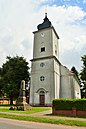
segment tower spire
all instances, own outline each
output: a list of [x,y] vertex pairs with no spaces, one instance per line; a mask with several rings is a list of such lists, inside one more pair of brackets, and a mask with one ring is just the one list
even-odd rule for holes
[[44,20],[42,24],[40,24],[37,26],[38,30],[39,30],[51,27],[52,25],[47,16],[47,7],[45,10],[45,16],[43,20]]
[[44,20],[43,18],[44,22],[49,21],[48,17],[47,16],[47,8],[45,8],[45,16]]

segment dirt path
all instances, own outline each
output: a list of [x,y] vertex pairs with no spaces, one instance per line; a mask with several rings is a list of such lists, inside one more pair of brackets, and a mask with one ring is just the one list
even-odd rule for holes
[[65,120],[73,120],[82,121],[86,121],[86,118],[80,118],[68,117],[54,116],[50,114],[52,114],[52,110],[46,110],[48,111],[44,111],[30,114],[21,114],[17,113],[5,112],[0,112],[0,114],[9,114],[23,116],[28,116],[39,117],[46,118],[60,120],[58,119],[62,120],[60,119]]

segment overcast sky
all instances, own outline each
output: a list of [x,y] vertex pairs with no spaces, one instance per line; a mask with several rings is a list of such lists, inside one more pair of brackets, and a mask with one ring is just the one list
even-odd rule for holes
[[60,38],[59,42],[60,56],[60,61],[63,65],[68,67],[69,69],[73,66],[75,66],[77,70],[81,70],[81,56],[83,56],[86,52],[86,0],[0,0],[0,67],[6,60],[6,56],[13,56],[17,55],[20,56],[24,56],[29,63],[29,60],[33,58],[33,34],[32,32],[37,30],[37,25],[43,22],[44,15],[45,11],[44,11],[46,7],[47,9],[48,17],[55,29]]

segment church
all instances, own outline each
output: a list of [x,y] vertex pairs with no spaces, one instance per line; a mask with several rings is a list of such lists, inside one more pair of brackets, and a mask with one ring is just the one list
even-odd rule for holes
[[52,106],[52,101],[53,99],[66,98],[81,98],[80,87],[79,82],[77,78],[73,72],[69,71],[69,69],[61,64],[59,60],[59,37],[56,31],[52,25],[51,21],[48,19],[47,14],[48,13],[45,13],[45,17],[43,23],[39,24],[37,27],[37,31],[33,32],[34,36],[33,51],[33,58],[31,61],[31,75],[30,94],[30,102],[29,100],[30,105],[35,106]]

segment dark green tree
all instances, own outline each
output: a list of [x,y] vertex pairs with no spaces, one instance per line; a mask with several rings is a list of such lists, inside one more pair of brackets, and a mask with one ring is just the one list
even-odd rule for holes
[[82,91],[82,96],[86,98],[86,56],[85,54],[82,58],[81,56],[81,60],[83,63],[82,69],[80,74],[80,78],[82,83],[82,88],[83,86]]
[[13,57],[7,56],[6,61],[7,62],[3,64],[1,70],[1,81],[3,85],[2,91],[3,89],[5,94],[6,92],[7,97],[11,98],[10,99],[10,103],[13,104],[13,99],[16,99],[18,97],[19,93],[20,86],[21,82],[21,80],[25,80],[27,86],[29,79],[29,70],[28,72],[29,68],[28,63],[24,57],[21,57],[17,56]]
[[4,96],[4,94],[2,88],[3,90],[3,83],[2,79],[3,81],[1,74],[2,68],[0,66],[0,97]]
[[75,67],[73,66],[71,69],[71,70],[75,75],[75,76],[78,80],[81,87],[81,83],[79,74]]
[[71,70],[77,77],[78,78],[79,77],[78,72],[74,66],[71,68]]

